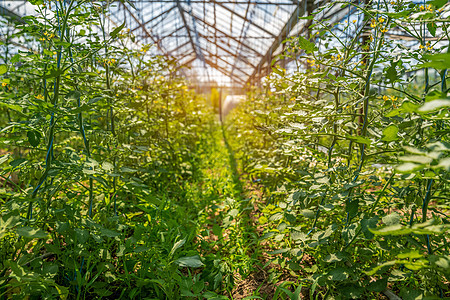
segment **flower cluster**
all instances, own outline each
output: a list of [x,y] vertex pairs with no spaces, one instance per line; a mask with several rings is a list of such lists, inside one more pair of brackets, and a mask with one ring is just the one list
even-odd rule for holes
[[46,31],[42,34],[46,37],[39,38],[41,39],[38,40],[44,41],[49,40],[55,37],[56,36],[52,33],[50,33]]
[[116,62],[117,61],[113,58],[111,59],[104,59],[102,62],[102,64],[103,66],[115,64]]
[[433,12],[432,6],[430,5],[420,5],[420,10],[422,11],[426,11]]
[[429,51],[430,51],[434,48],[433,47],[430,42],[428,42],[424,45],[420,44],[419,47],[421,49],[425,49],[425,48]]
[[399,98],[395,96],[391,96],[383,95],[382,98],[385,102],[389,100],[391,101],[394,108],[398,107],[397,106],[395,103],[398,99]]
[[370,26],[373,28],[377,28],[378,27],[382,33],[384,33],[388,31],[388,28],[384,25],[383,25],[386,20],[381,16],[377,19],[372,19],[371,22]]
[[337,61],[341,61],[344,60],[344,57],[339,54],[336,56],[331,56],[332,59]]

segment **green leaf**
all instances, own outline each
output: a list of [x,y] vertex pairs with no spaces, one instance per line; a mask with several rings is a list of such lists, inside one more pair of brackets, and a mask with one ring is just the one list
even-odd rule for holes
[[[433,111],[446,107],[450,106],[450,100],[448,99],[437,99],[439,100],[435,100],[428,102],[426,102],[423,106],[418,109],[419,112],[429,112]],[[450,60],[450,55],[449,58]]]
[[346,138],[353,141],[357,143],[364,144],[368,145],[369,147],[372,142],[369,138],[361,136],[356,136],[346,135]]
[[189,256],[180,258],[175,261],[176,264],[181,267],[186,267],[197,268],[203,266],[203,263],[202,263],[199,255],[195,255],[193,256]]
[[232,209],[228,212],[228,216],[229,215],[235,218],[236,217],[238,216],[239,212],[239,210],[237,209]]
[[[126,0],[126,4],[127,2],[134,10],[138,10],[137,9],[133,2],[128,0]],[[122,1],[121,1],[122,3],[124,2]]]
[[57,77],[61,75],[62,73],[63,75],[64,70],[60,69],[52,69],[52,70],[43,76],[45,80],[46,79]]
[[103,161],[102,168],[102,169],[108,172],[113,170],[114,168],[113,164],[110,163],[106,161],[104,163]]
[[397,74],[396,67],[398,63],[398,61],[396,62],[392,62],[390,67],[386,70],[386,78],[389,79],[390,83],[393,83],[399,79],[398,75]]
[[332,253],[325,257],[324,261],[330,263],[338,262],[343,260],[344,259],[344,255],[340,252],[336,252],[338,253]]
[[440,53],[436,54],[427,54],[423,55],[423,58],[430,61],[417,66],[420,68],[426,68],[428,67],[438,69],[449,69],[450,67],[450,53]]
[[387,262],[386,262],[377,266],[371,270],[369,271],[365,271],[363,272],[369,276],[371,276],[373,275],[378,271],[384,267],[392,266],[396,264],[398,262],[396,261],[389,261]]
[[381,139],[382,140],[388,142],[398,140],[398,132],[399,130],[397,126],[395,125],[390,125],[383,130],[383,135]]
[[32,130],[27,132],[28,142],[29,142],[31,146],[36,147],[39,145],[41,137],[41,135],[38,131]]
[[316,218],[315,217],[315,212],[313,210],[307,209],[303,209],[305,210],[301,210],[300,214],[307,218],[312,219]]
[[66,300],[69,294],[69,289],[67,287],[61,286],[55,283],[54,282],[55,287],[58,292],[59,296],[61,300]]
[[120,31],[124,28],[126,22],[124,20],[123,24],[114,29],[110,34],[111,39],[112,38],[115,38]]
[[443,99],[447,98],[447,94],[443,92],[435,90],[430,91],[425,97],[425,102],[431,102],[433,100]]
[[396,225],[387,226],[377,230],[368,229],[374,234],[377,235],[385,236],[383,235],[402,235],[411,233],[411,229],[409,227],[405,227],[400,224],[394,224]]
[[299,36],[298,38],[298,42],[301,49],[302,49],[307,53],[311,53],[315,50],[315,46],[314,43],[311,42],[302,36]]
[[182,247],[185,244],[186,240],[187,239],[183,239],[179,241],[174,244],[170,252],[169,256],[172,256],[178,248]]
[[285,76],[285,72],[287,72],[283,69],[279,68],[279,66],[275,66],[271,69],[273,69],[273,72],[283,77]]
[[16,159],[10,162],[10,167],[11,165],[14,169],[15,168],[19,166],[25,162],[28,161],[24,158],[19,158],[17,159]]
[[138,170],[126,167],[121,167],[121,172],[126,173],[132,173],[137,171]]
[[419,253],[420,252],[416,250],[412,250],[412,251],[404,253],[401,253],[396,256],[400,259],[410,258],[408,259],[414,259],[423,257],[423,255]]
[[386,289],[388,280],[388,278],[387,277],[378,280],[374,282],[371,282],[367,287],[368,290],[370,291],[377,292],[381,292]]
[[277,249],[272,251],[266,252],[271,255],[272,255],[284,253],[288,252],[291,249],[287,248],[282,248],[284,249]]
[[329,278],[334,281],[342,281],[348,278],[349,275],[347,270],[341,267],[339,267],[332,270],[328,273]]
[[[202,295],[205,299],[210,300],[229,300],[229,298],[225,296],[216,294],[216,293],[209,291],[207,291]],[[221,279],[221,276],[220,277]]]
[[438,167],[446,169],[448,171],[450,171],[450,157],[446,157],[448,158],[445,158],[441,160],[439,160],[439,164],[436,166]]
[[48,234],[44,231],[40,229],[36,229],[31,227],[25,226],[27,227],[21,227],[16,229],[17,234],[26,238],[44,238],[48,236]]
[[78,243],[82,244],[86,243],[90,236],[88,231],[84,229],[76,228],[75,229],[75,235],[78,241]]
[[87,104],[82,104],[82,105],[76,108],[71,110],[70,112],[73,114],[78,114],[84,111],[86,111],[90,109],[90,106]]
[[423,165],[413,163],[409,162],[397,166],[396,169],[398,171],[402,173],[410,173],[416,171],[417,171],[423,168]]
[[7,215],[6,215],[1,218],[0,219],[0,239],[12,228],[17,225],[20,220],[20,215],[18,211],[12,211],[9,216]]
[[427,28],[430,33],[434,38],[435,36],[437,27],[435,22],[429,22],[431,23],[427,23]]
[[387,225],[388,226],[398,224],[400,223],[401,217],[398,213],[394,212],[395,213],[392,213],[383,217],[382,219],[383,223]]
[[399,109],[395,109],[389,112],[384,116],[386,117],[394,117],[398,115],[402,112],[402,110],[398,108]]
[[0,158],[0,165],[7,161],[9,159],[10,155],[11,154],[7,154],[1,157]]
[[104,236],[113,238],[114,237],[120,236],[120,233],[117,232],[109,229],[103,228],[101,228],[100,231],[101,235]]
[[400,294],[401,299],[406,300],[420,300],[424,299],[431,300],[436,298],[431,298],[431,299],[427,297],[426,299],[424,296],[424,291],[417,290],[413,288],[409,287],[405,287],[400,290]]
[[365,218],[362,219],[361,224],[361,229],[366,239],[371,239],[375,236],[374,235],[369,229],[371,228],[375,228],[378,222],[378,217],[375,216],[375,217],[369,219]]
[[447,271],[443,271],[449,273],[450,271],[450,256],[444,256],[430,255],[429,257],[429,261],[433,264],[440,268]]
[[92,169],[88,169],[84,168],[83,171],[84,174],[90,175],[98,173],[96,171]]
[[90,100],[89,99],[89,104],[92,104],[97,102],[102,99],[104,98],[102,97],[96,97],[94,98]]
[[21,266],[17,263],[17,262],[8,260],[4,262],[4,265],[10,268],[11,268],[12,273],[10,276],[12,275],[13,277],[18,278],[27,277],[25,276],[31,275]]
[[450,229],[450,224],[440,225],[433,225],[428,222],[420,224],[416,224],[411,227],[407,226],[403,226],[399,224],[383,227],[379,229],[375,230],[369,229],[373,234],[382,236],[389,235],[395,235],[393,236],[401,235],[405,235],[413,233],[422,235],[427,234],[442,234]]
[[409,155],[400,157],[398,158],[403,161],[418,163],[421,164],[428,164],[432,162],[434,160],[431,158],[426,156],[418,155]]
[[404,101],[401,106],[401,110],[404,112],[409,113],[416,112],[420,105],[413,103],[409,101]]
[[136,247],[133,251],[133,252],[138,253],[144,252],[150,250],[150,248],[142,245],[140,245]]
[[293,230],[291,232],[291,238],[295,241],[305,241],[307,237],[308,236],[304,233],[299,231]]
[[5,64],[1,64],[0,67],[0,75],[2,75],[6,73],[8,69],[6,65]]
[[[212,228],[213,234],[219,237],[221,236],[222,231],[222,227],[220,225],[216,224],[214,224]],[[265,224],[267,222],[267,218],[266,220]]]
[[449,2],[447,1],[449,0],[432,0],[434,1],[430,1],[429,4],[430,4],[436,8],[437,9],[441,8],[442,7]]
[[80,98],[81,97],[81,93],[78,91],[69,91],[71,92],[67,93],[66,97],[69,99],[76,100]]

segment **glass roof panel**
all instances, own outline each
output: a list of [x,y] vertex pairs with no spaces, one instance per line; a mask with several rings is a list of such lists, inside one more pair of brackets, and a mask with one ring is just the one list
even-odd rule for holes
[[[133,4],[119,1],[112,3],[107,25],[111,28],[115,28],[124,22],[136,37],[136,48],[143,44],[156,44],[151,49],[152,53],[165,55],[174,59],[180,65],[189,66],[181,72],[187,76],[194,77],[196,82],[213,80],[220,84],[243,84],[262,75],[261,70],[271,62],[275,54],[281,51],[283,40],[292,35],[297,35],[303,31],[308,22],[297,18],[304,14],[307,6],[306,1],[318,2],[320,0],[130,0]],[[36,7],[24,0],[1,0],[0,5],[18,16],[33,15]],[[325,10],[321,17],[332,17],[337,23],[347,13],[338,5],[330,5],[329,9]]]

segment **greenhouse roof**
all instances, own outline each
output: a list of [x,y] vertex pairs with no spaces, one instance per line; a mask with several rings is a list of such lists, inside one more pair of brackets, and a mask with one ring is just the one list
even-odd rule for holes
[[169,57],[173,57],[180,65],[189,66],[190,78],[194,77],[201,82],[216,82],[220,84],[243,85],[261,68],[261,63],[270,53],[275,51],[298,20],[298,16],[302,13],[305,4],[295,0],[253,0],[243,1],[219,0],[215,1],[195,0],[170,0],[166,1],[144,0],[134,2],[135,9],[128,4],[119,4],[112,16],[113,20],[119,24],[125,21],[129,22],[129,28],[143,42],[156,44],[159,52]]
[[[130,30],[139,44],[153,44],[153,53],[163,55],[176,61],[178,65],[187,67],[182,72],[195,82],[234,86],[243,86],[248,83],[256,82],[269,72],[273,58],[282,53],[284,40],[289,37],[303,33],[312,21],[298,18],[308,14],[317,7],[331,1],[323,0],[204,0],[132,0],[130,1],[116,1],[110,8],[109,22],[111,27],[116,27],[124,23]],[[26,0],[0,0],[0,14],[18,17],[35,13],[35,8]],[[322,20],[328,19],[332,23],[336,24],[351,15],[350,5],[345,8],[337,4],[330,6],[318,16]]]
[[[125,23],[141,44],[153,44],[156,52],[173,59],[180,65],[190,67],[183,72],[200,82],[215,82],[221,85],[230,85],[241,86],[255,79],[259,79],[263,68],[267,69],[273,57],[281,52],[283,40],[291,35],[300,33],[307,21],[299,19],[313,4],[303,0],[167,0],[163,1],[153,0],[138,0],[140,1],[118,2],[111,9],[110,19],[114,26]],[[3,0],[0,3],[0,10],[4,14],[22,16],[34,13],[34,8],[29,2],[20,0],[7,1]]]

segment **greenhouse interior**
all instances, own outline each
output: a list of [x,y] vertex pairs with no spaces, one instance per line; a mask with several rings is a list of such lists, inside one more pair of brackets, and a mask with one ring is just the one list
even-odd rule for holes
[[450,299],[450,74],[450,0],[125,0],[116,1],[78,0],[0,0],[0,299],[275,299]]

